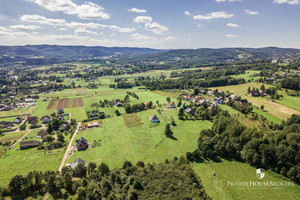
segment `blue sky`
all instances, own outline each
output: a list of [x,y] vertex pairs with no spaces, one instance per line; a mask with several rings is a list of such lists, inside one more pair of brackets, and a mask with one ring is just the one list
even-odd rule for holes
[[193,48],[248,47],[259,47],[272,46],[296,48],[300,48],[300,0],[178,0],[70,0],[0,0],[0,45],[52,44],[67,45],[148,47],[155,48]]

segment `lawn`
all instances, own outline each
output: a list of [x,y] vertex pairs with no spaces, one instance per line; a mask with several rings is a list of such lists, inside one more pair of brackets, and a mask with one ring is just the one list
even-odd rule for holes
[[276,199],[295,200],[300,198],[300,186],[295,184],[294,186],[278,187],[236,187],[227,185],[228,181],[234,182],[261,181],[265,182],[269,181],[278,182],[291,181],[284,177],[269,170],[267,170],[264,178],[260,180],[256,176],[256,168],[244,163],[233,161],[222,160],[222,162],[218,162],[194,163],[192,164],[194,169],[197,173],[201,179],[204,187],[207,193],[214,199],[220,199],[225,200],[238,199],[261,200],[272,199]]

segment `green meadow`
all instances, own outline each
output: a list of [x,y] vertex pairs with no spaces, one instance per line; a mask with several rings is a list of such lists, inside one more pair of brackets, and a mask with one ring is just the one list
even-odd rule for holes
[[276,199],[295,200],[300,198],[300,186],[295,184],[294,186],[278,187],[244,187],[232,186],[227,182],[249,182],[247,181],[268,182],[270,181],[275,182],[290,182],[290,180],[270,170],[267,170],[264,178],[260,180],[256,176],[256,168],[251,166],[248,164],[236,161],[221,160],[221,162],[206,161],[202,163],[193,163],[193,168],[201,179],[205,189],[210,196],[214,199],[230,200],[233,199],[239,200],[240,199],[263,200],[270,199]]

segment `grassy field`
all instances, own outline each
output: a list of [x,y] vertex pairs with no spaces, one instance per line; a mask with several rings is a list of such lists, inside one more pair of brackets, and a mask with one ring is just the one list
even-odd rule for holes
[[262,111],[262,110],[255,107],[253,107],[253,112],[254,112],[264,117],[269,121],[274,123],[275,124],[281,124],[282,120],[281,118],[280,120],[280,118],[270,114],[268,112],[264,111]]
[[261,72],[259,71],[251,70],[247,70],[245,74],[241,74],[232,76],[232,77],[237,78],[244,78],[246,82],[247,81],[253,79],[255,80],[259,78],[259,76],[254,77],[252,76],[254,73],[258,74]]
[[[76,152],[68,161],[69,164],[79,157],[83,159],[87,162],[92,161],[99,163],[104,162],[108,164],[110,168],[120,167],[126,159],[134,163],[140,160],[147,162],[162,162],[166,158],[171,159],[175,156],[185,155],[186,151],[193,151],[196,147],[197,143],[197,139],[201,130],[211,127],[212,123],[208,121],[176,121],[179,125],[173,128],[174,134],[174,139],[165,138],[164,133],[164,128],[170,117],[174,117],[175,120],[176,110],[166,110],[162,112],[163,116],[159,114],[153,109],[137,113],[143,122],[143,124],[132,122],[134,124],[127,128],[124,123],[123,117],[122,116],[105,119],[103,121],[102,127],[88,130],[80,132],[76,137],[76,139],[82,137],[87,138],[88,142],[101,141],[99,146],[87,149],[86,151]],[[161,122],[160,124],[153,124],[148,119],[151,114],[156,114],[159,118]]]
[[[239,85],[220,87],[214,88],[215,89],[219,89],[225,91],[229,91],[236,94],[241,97],[246,99],[254,105],[254,106],[259,107],[264,104],[264,110],[268,112],[270,114],[276,117],[284,120],[288,118],[293,114],[300,114],[300,111],[292,108],[290,107],[294,107],[298,108],[299,100],[297,96],[293,98],[285,96],[286,99],[284,100],[279,101],[280,103],[273,102],[265,98],[259,97],[252,97],[247,95],[247,91],[248,87],[252,87],[261,88],[259,87],[263,84],[259,83],[258,83],[250,82],[252,83],[248,83]],[[272,86],[264,84],[266,88],[270,87]],[[291,105],[296,103],[296,105],[291,106]]]
[[[43,150],[37,150],[37,148],[33,148],[24,150],[16,150],[20,147],[20,143],[17,143],[12,149],[8,151],[0,157],[0,186],[7,186],[11,178],[16,175],[24,175],[31,171],[40,171],[44,172],[50,170],[57,171],[62,159],[66,149],[66,147],[61,148],[47,151]],[[4,140],[9,141],[18,139],[27,133],[27,131],[21,131],[23,132],[12,133],[8,133],[3,136],[0,140]],[[41,140],[35,136],[41,129],[35,129],[31,130],[24,140]],[[65,140],[67,144],[70,140],[70,136],[65,136]]]
[[15,140],[17,140],[27,133],[27,131],[22,131],[20,132],[8,132],[3,134],[3,136],[0,136],[0,142],[6,142],[10,141],[11,142]]
[[48,170],[52,170],[56,171],[57,170],[65,152],[65,148],[57,149],[59,150],[48,151],[46,154],[44,150],[38,150],[34,148],[25,150],[16,150],[19,148],[19,144],[16,144],[11,150],[6,153],[6,155],[0,158],[0,178],[1,176],[0,186],[7,186],[11,178],[16,175],[24,175],[31,171],[35,170],[44,172]]
[[193,163],[193,167],[194,169],[202,180],[202,182],[207,193],[214,199],[230,200],[235,199],[239,200],[240,199],[259,200],[276,199],[295,200],[300,198],[300,186],[295,184],[294,186],[280,187],[236,187],[227,185],[228,181],[234,182],[261,181],[269,181],[278,182],[291,181],[284,177],[271,171],[267,171],[264,178],[260,181],[256,176],[256,168],[244,163],[233,161],[222,160],[222,162]]

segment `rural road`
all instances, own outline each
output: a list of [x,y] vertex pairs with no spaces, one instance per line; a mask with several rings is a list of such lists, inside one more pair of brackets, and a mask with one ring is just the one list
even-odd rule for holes
[[61,172],[61,171],[64,166],[64,164],[68,156],[68,154],[72,145],[73,141],[78,133],[79,127],[81,124],[81,122],[78,122],[77,127],[72,137],[66,150],[65,154],[59,167],[58,171]]

